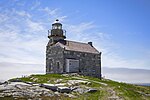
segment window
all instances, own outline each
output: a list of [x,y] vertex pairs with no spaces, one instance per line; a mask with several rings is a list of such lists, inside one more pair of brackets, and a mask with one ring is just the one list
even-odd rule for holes
[[71,63],[68,64],[71,65]]
[[54,25],[53,24],[52,29],[62,29],[62,26],[60,25]]
[[60,67],[60,63],[58,62],[56,62],[56,65],[59,70]]
[[57,26],[55,25],[51,28],[53,29],[57,29]]
[[94,58],[96,58],[96,55],[93,55]]
[[52,39],[50,39],[50,43],[52,43]]
[[49,73],[51,70],[51,66],[49,66]]
[[99,57],[98,55],[98,59],[101,59],[100,55]]
[[50,59],[48,63],[48,67],[49,73],[52,69],[52,61],[51,60],[53,59]]
[[62,29],[62,27],[60,26],[58,26],[58,29]]

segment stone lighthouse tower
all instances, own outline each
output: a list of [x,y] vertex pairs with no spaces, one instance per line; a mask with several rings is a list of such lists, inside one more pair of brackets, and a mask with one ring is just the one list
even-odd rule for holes
[[61,54],[60,56],[61,49],[57,47],[55,49],[55,45],[58,43],[66,44],[66,40],[64,40],[66,37],[66,31],[62,29],[62,25],[57,18],[56,21],[52,24],[52,28],[49,30],[48,31],[48,35],[49,41],[46,47],[46,73],[58,73],[59,68],[61,65],[62,67],[64,63],[60,63],[62,60],[61,61],[59,60],[63,58]]
[[52,45],[58,42],[59,40],[59,42],[64,40],[66,38],[65,34],[66,36],[66,31],[62,29],[62,24],[58,21],[60,20],[56,19],[55,23],[52,24],[52,29],[50,30],[48,30],[48,37],[50,40],[49,39],[49,44]]

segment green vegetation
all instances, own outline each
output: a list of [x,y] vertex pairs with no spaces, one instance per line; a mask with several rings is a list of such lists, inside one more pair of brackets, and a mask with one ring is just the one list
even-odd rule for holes
[[44,74],[46,75],[42,74],[44,75],[38,74],[36,75],[31,75],[28,77],[16,78],[8,80],[11,81],[15,79],[18,79],[22,81],[29,82],[42,83],[50,83],[48,82],[49,80],[51,84],[52,82],[53,84],[56,79],[63,79],[67,77],[60,75],[62,74]]
[[[74,95],[78,97],[73,99],[78,100],[104,100],[108,99],[109,100],[111,98],[116,97],[123,100],[150,100],[150,87],[141,86],[135,85],[124,83],[116,82],[111,80],[105,79],[99,80],[101,79],[85,76],[76,76],[56,74],[47,74],[43,75],[32,75],[28,77],[18,78],[16,78],[22,81],[28,82],[43,83],[56,83],[56,80],[61,79],[61,82],[59,83],[65,83],[69,80],[78,80],[80,79],[85,80],[90,82],[92,84],[79,84],[82,86],[90,87],[95,88],[99,91],[92,93],[86,93],[80,94],[76,92],[72,92],[73,96]],[[64,100],[71,100],[74,98],[67,98],[62,96],[61,99]],[[12,79],[9,81],[13,80],[15,79]],[[105,84],[100,84],[103,83]],[[106,84],[108,85],[103,85]]]

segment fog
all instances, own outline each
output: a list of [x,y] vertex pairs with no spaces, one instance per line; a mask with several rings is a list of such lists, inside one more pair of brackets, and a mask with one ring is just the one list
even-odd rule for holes
[[0,63],[0,80],[7,80],[11,78],[13,78],[25,76],[33,74],[44,74],[45,70],[45,66],[44,65],[36,64],[27,64],[13,63]]
[[150,70],[139,69],[135,69],[121,68],[111,68],[103,67],[102,70],[102,75],[106,78],[121,82],[132,83],[150,83]]
[[[102,67],[102,76],[108,79],[109,79],[121,82],[132,83],[150,83],[150,70],[136,69],[120,68],[112,68]],[[10,63],[2,62],[4,63],[0,63],[0,80],[7,80],[11,78],[21,77],[23,76],[27,76],[33,74],[45,74],[45,65],[39,64],[26,64],[14,63]]]

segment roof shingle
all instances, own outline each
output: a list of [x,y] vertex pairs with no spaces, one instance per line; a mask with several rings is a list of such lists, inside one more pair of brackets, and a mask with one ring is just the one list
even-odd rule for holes
[[87,43],[83,43],[79,42],[71,41],[66,40],[66,44],[65,45],[59,42],[54,45],[59,45],[67,50],[74,51],[84,52],[91,53],[99,54],[99,51],[94,48],[94,47]]

